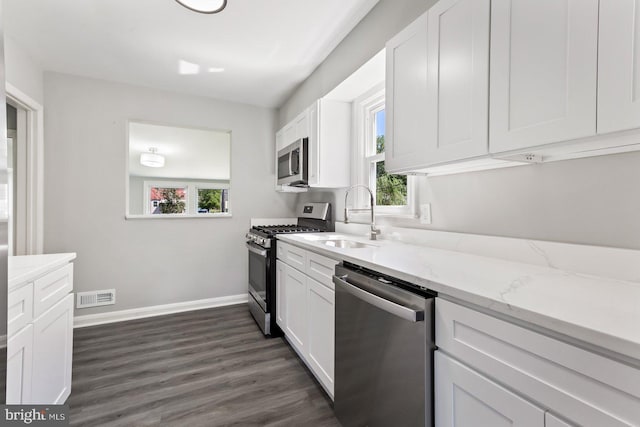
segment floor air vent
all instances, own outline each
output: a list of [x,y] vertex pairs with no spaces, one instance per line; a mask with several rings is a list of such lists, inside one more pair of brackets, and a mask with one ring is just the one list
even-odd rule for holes
[[109,290],[104,290],[85,292],[81,292],[77,293],[77,308],[85,308],[98,306],[109,305],[115,304],[115,299],[116,293],[115,289],[107,289]]

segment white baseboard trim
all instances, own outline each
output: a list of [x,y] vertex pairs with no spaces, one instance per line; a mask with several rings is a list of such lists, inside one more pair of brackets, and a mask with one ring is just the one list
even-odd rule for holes
[[229,296],[176,303],[160,305],[95,314],[74,316],[74,328],[79,328],[131,320],[182,312],[246,303],[248,300],[248,294],[230,295]]

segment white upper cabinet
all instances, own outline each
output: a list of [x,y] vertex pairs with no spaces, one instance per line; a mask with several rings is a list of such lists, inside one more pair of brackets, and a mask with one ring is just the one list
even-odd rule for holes
[[429,152],[427,163],[434,164],[484,155],[488,153],[488,107],[489,85],[489,44],[490,0],[441,0],[428,11],[427,65],[428,69],[427,94],[427,129],[425,142]]
[[595,135],[596,131],[596,93],[598,50],[598,0],[493,0],[491,7],[490,152],[497,153]]
[[386,43],[386,98],[385,102],[386,118],[385,146],[385,166],[388,172],[397,172],[423,166],[429,162],[429,154],[425,124],[428,112],[427,101],[427,14],[419,18]]
[[426,13],[387,43],[386,109],[387,113],[386,146],[386,167],[389,172],[403,172],[425,168],[433,165],[485,155],[488,151],[489,41],[490,0],[441,0]]
[[345,187],[350,186],[350,146],[352,111],[351,103],[347,102],[325,99],[320,99],[312,104],[308,109],[309,143],[308,142],[309,152],[308,163],[309,171],[308,178],[310,187],[324,187],[328,188]]
[[640,127],[640,0],[601,0],[600,5],[599,49],[598,66],[598,133],[604,133]]

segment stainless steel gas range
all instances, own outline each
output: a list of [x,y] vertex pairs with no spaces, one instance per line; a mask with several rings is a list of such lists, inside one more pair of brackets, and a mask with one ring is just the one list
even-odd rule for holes
[[248,300],[249,310],[264,334],[271,337],[281,336],[282,332],[276,324],[276,241],[277,234],[294,233],[327,232],[336,230],[332,214],[332,208],[330,203],[305,203],[297,207],[297,224],[289,225],[279,225],[257,226],[252,227],[246,235],[249,260],[248,288],[249,296]]

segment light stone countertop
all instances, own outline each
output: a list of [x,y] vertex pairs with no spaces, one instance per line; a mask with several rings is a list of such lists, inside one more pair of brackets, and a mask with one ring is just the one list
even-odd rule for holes
[[[624,356],[640,363],[640,283],[593,276],[541,266],[387,240],[370,241],[363,237],[339,233],[277,235],[280,240],[335,259],[343,260],[419,285],[427,287],[441,294],[531,323],[542,328],[573,338]],[[349,249],[327,246],[322,240],[339,238],[358,241],[376,246]]]
[[30,282],[47,273],[70,262],[76,258],[76,253],[59,253],[55,254],[32,255],[24,256],[14,256],[8,257],[8,288],[9,292],[23,284]]

